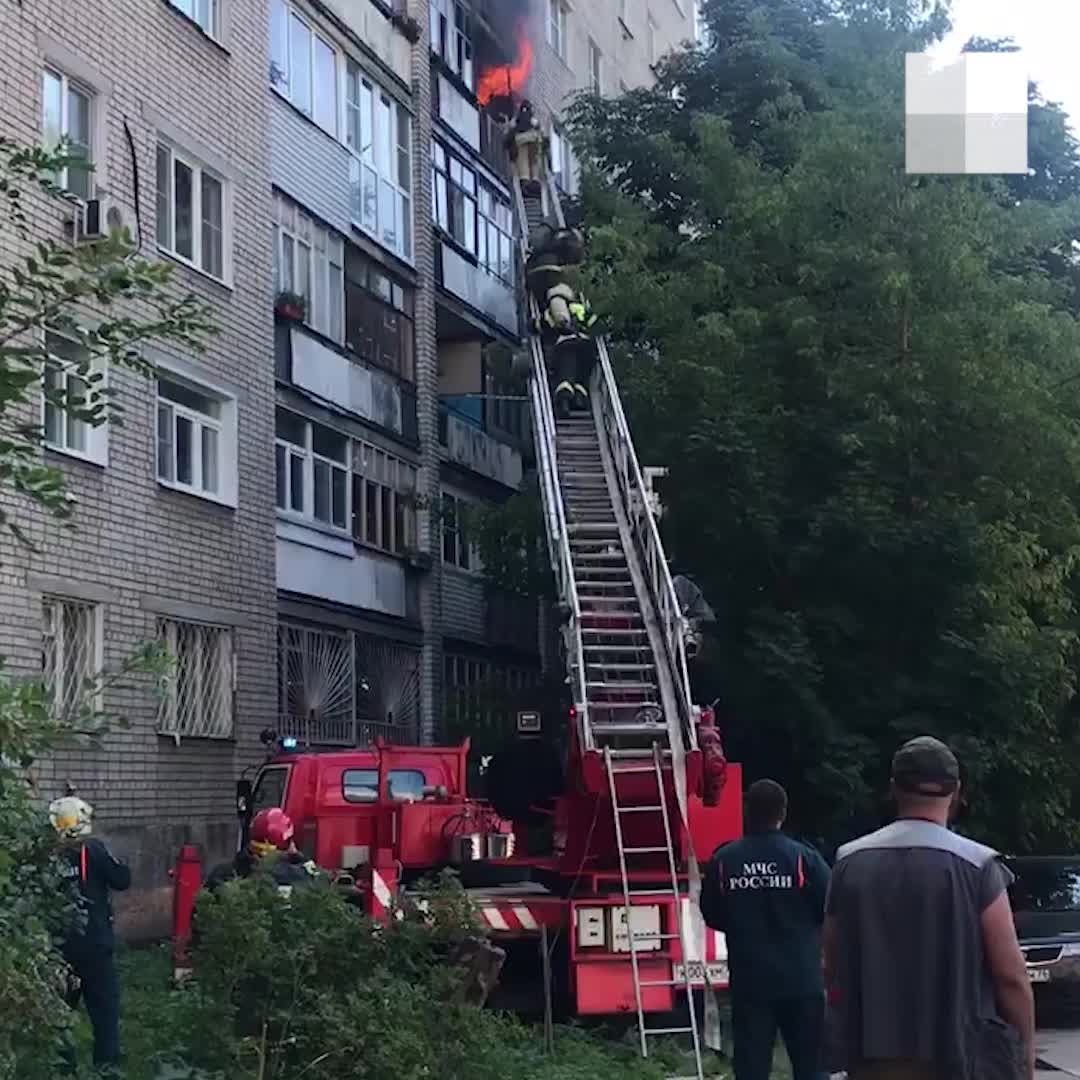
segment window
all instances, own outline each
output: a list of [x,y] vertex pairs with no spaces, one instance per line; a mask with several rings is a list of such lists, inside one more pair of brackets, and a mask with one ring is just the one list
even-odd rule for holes
[[46,332],[45,343],[48,356],[43,373],[43,409],[44,443],[50,448],[104,464],[107,453],[107,424],[93,426],[87,419],[88,411],[94,404],[91,394],[100,394],[100,385],[92,390],[93,366],[89,353],[78,343],[52,332]]
[[344,335],[344,240],[339,234],[317,222],[290,200],[275,191],[275,216],[274,257],[276,290],[298,293],[306,299],[305,323],[316,331],[340,343]]
[[338,55],[333,45],[319,34],[309,22],[282,0],[271,0],[270,23],[270,84],[299,110],[332,135],[337,135],[338,121]]
[[469,503],[457,496],[443,492],[441,504],[443,562],[464,569],[481,570],[478,556],[474,546],[468,539],[468,511]]
[[560,0],[547,0],[547,42],[559,56],[565,60],[567,55],[566,20],[566,10]]
[[444,688],[448,713],[456,725],[474,730],[482,726],[490,727],[512,724],[516,710],[536,706],[535,690],[540,684],[540,676],[537,670],[493,664],[467,656],[446,654],[444,658]]
[[170,0],[170,3],[195,23],[207,34],[214,39],[218,38],[220,33],[219,22],[219,5],[218,0]]
[[42,659],[43,679],[48,690],[55,715],[59,718],[74,719],[82,711],[88,688],[88,681],[96,678],[102,666],[101,650],[102,638],[100,623],[101,609],[94,603],[46,595],[43,599],[43,646]]
[[658,58],[657,29],[657,25],[650,14],[647,24],[647,48],[648,60],[650,64],[655,64]]
[[226,185],[221,178],[172,146],[160,141],[157,148],[157,215],[156,230],[158,248],[220,280],[226,279]]
[[474,70],[471,20],[467,6],[454,0],[430,0],[430,34],[432,51],[443,60],[449,69],[461,78],[470,91],[474,89]]
[[71,158],[86,162],[84,167],[76,163],[63,168],[53,180],[62,188],[84,200],[93,196],[93,174],[89,167],[92,163],[92,129],[94,102],[92,93],[60,72],[46,68],[43,74],[42,90],[43,110],[43,143],[52,150],[64,142],[65,153]]
[[346,343],[351,352],[368,362],[386,369],[405,380],[414,381],[414,291],[402,285],[351,246],[347,253],[346,282]]
[[276,416],[276,497],[279,510],[300,515],[339,530],[346,530],[349,516],[349,454],[347,437],[323,425],[312,422],[286,410],[278,409]]
[[557,186],[564,192],[568,194],[574,194],[574,178],[573,155],[569,142],[558,128],[553,127],[550,136],[550,151],[552,176]]
[[[342,793],[345,801],[351,803],[373,803],[378,801],[378,769],[345,769],[342,775]],[[419,770],[398,769],[390,770],[388,778],[390,799],[401,801],[413,801],[422,799],[426,780],[423,772]]]
[[352,219],[356,225],[372,235],[385,247],[409,261],[412,257],[411,140],[411,118],[407,109],[380,89],[354,64],[350,62],[347,77],[346,142],[351,150]]
[[602,61],[602,55],[599,48],[594,41],[589,40],[589,88],[592,93],[598,95],[602,93],[602,81],[601,77]]
[[231,505],[236,505],[236,468],[237,460],[236,405],[232,398],[167,372],[159,375],[157,385],[157,477],[160,484]]
[[512,286],[514,282],[514,262],[512,253],[513,221],[511,207],[505,197],[447,150],[441,143],[432,142],[433,222],[462,248],[477,258],[478,263],[491,275],[500,278]]
[[417,470],[414,466],[366,443],[353,443],[353,475],[352,530],[356,541],[396,555],[401,555],[417,547],[415,497]]
[[158,728],[160,733],[177,737],[228,738],[233,734],[235,671],[233,632],[227,627],[168,619],[159,620],[158,637],[172,658],[174,665],[159,707]]
[[265,809],[283,806],[289,774],[289,766],[274,766],[263,769],[256,783],[250,802],[249,810],[252,816]]

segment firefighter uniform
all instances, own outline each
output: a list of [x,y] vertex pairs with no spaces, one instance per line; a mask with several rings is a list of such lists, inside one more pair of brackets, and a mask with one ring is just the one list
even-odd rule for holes
[[769,1080],[777,1028],[792,1060],[794,1080],[818,1080],[823,1077],[821,1044],[824,1015],[824,992],[820,938],[829,873],[823,858],[811,848],[782,834],[778,829],[749,835],[716,850],[702,885],[701,910],[708,927],[725,932],[729,960],[733,1026],[735,1080]]
[[584,409],[588,407],[588,383],[596,358],[595,332],[597,320],[586,301],[579,296],[571,298],[564,293],[567,320],[558,322],[556,314],[551,312],[545,314],[550,339],[549,354],[552,359],[552,370],[553,393],[558,411],[565,415],[571,408]]
[[[59,853],[62,876],[74,886],[78,903],[77,918],[62,947],[62,953],[74,976],[67,995],[68,1004],[73,1008],[84,1002],[93,1028],[93,1061],[97,1067],[118,1065],[120,1058],[119,1006],[120,993],[114,954],[114,937],[111,892],[127,890],[132,882],[129,868],[114,857],[102,840],[90,836],[92,809],[80,799],[70,796],[55,801],[50,807],[50,820],[63,840]],[[75,1072],[74,1050],[69,1050],[66,1064],[70,1072]]]

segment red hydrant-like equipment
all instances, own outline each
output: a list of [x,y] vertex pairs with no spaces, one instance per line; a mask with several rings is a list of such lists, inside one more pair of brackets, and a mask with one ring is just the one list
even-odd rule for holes
[[721,737],[715,722],[715,711],[710,707],[702,707],[697,730],[698,742],[703,761],[703,804],[708,807],[717,807],[727,779],[728,765]]
[[174,882],[173,911],[173,946],[174,978],[180,980],[192,969],[188,953],[190,943],[193,913],[197,895],[202,885],[202,866],[198,849],[193,845],[184,845],[181,849],[174,869],[168,871]]

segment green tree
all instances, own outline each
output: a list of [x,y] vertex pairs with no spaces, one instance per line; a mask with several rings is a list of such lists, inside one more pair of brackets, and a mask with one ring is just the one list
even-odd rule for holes
[[[94,427],[118,418],[101,377],[102,362],[151,372],[139,349],[147,341],[170,341],[198,351],[211,329],[208,310],[194,298],[173,295],[168,266],[139,257],[129,234],[119,232],[97,243],[76,245],[60,239],[34,240],[29,222],[55,219],[59,238],[62,216],[71,212],[51,178],[62,166],[78,167],[80,160],[0,138],[0,194],[5,210],[0,235],[5,257],[0,262],[0,524],[26,544],[21,519],[42,509],[59,522],[74,526],[61,472],[42,459],[41,394],[56,408]],[[95,705],[104,684],[148,668],[160,668],[161,657],[151,647],[130,660],[121,670],[90,681],[79,707],[68,713],[58,713],[46,684],[7,673],[0,656],[0,1079],[36,1080],[54,1077],[56,1054],[72,1021],[63,999],[67,975],[54,947],[74,913],[55,871],[55,841],[29,786],[26,769],[65,739],[91,739],[104,722]],[[79,343],[82,359],[75,362],[50,351],[46,330]],[[70,378],[58,382],[46,373],[65,369]]]
[[1077,731],[1073,706],[1077,669],[1078,442],[1080,333],[1073,309],[1071,246],[1077,220],[1076,147],[1055,109],[1034,109],[1036,176],[1018,179],[908,176],[904,173],[903,53],[920,49],[948,28],[942,5],[902,0],[719,0],[706,6],[711,46],[674,57],[662,67],[656,87],[604,104],[585,98],[574,106],[575,130],[583,156],[593,163],[581,200],[591,244],[591,296],[613,330],[618,373],[640,452],[670,467],[664,523],[671,556],[700,582],[718,616],[717,634],[697,667],[698,697],[722,697],[729,750],[755,775],[774,775],[790,787],[799,827],[841,837],[878,815],[890,753],[907,736],[929,730],[953,740],[964,761],[970,792],[968,827],[1010,849],[1063,846],[1080,839],[1075,810]]

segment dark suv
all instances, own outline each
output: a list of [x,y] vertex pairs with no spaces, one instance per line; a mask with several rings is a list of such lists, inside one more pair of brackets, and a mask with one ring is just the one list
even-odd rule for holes
[[1032,982],[1049,990],[1080,991],[1080,857],[1012,857],[1005,862],[1016,876],[1010,894],[1018,936]]

